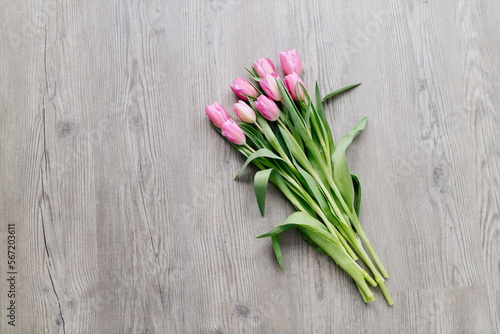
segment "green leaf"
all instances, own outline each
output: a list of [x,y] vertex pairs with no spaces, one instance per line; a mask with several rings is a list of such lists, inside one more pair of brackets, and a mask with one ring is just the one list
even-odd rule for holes
[[[284,117],[283,114],[285,113],[281,113],[280,115],[280,119],[284,124],[290,131],[295,140],[299,146],[303,149],[303,142],[299,134],[296,129],[293,125],[289,117]],[[282,108],[285,110],[286,110],[286,108]]]
[[276,79],[276,81],[282,97],[282,100],[291,117],[294,126],[302,137],[304,137],[301,131],[306,131],[306,125],[304,120],[301,114],[298,110],[290,95],[280,80]]
[[341,246],[341,245],[339,240],[333,241],[334,240],[329,232],[325,226],[321,222],[307,214],[302,212],[295,212],[288,217],[282,224],[274,228],[270,231],[257,237],[258,238],[271,237],[279,234],[289,229],[294,228],[301,228],[313,230],[323,234],[332,240],[332,242]]
[[321,222],[305,213],[301,212],[296,212],[291,215],[280,225],[274,228],[269,232],[259,236],[256,238],[272,237],[292,228],[300,229],[307,237],[311,241],[326,252],[339,265],[351,275],[356,280],[363,280],[361,273],[356,267],[356,265],[350,258],[345,251],[339,239],[332,236],[327,229]]
[[330,218],[334,217],[332,213],[322,191],[319,187],[315,179],[306,171],[297,164],[295,164],[297,169],[301,175],[304,179],[308,188],[319,205],[324,214]]
[[355,208],[357,216],[359,217],[359,213],[361,200],[361,196],[362,192],[361,191],[361,187],[360,182],[357,176],[353,174],[351,174],[351,176],[353,180],[354,190],[355,188],[356,199]]
[[254,183],[254,190],[259,209],[262,216],[264,216],[265,208],[265,204],[267,189],[269,178],[273,170],[272,168],[264,170],[259,171],[255,174]]
[[286,154],[280,144],[267,120],[259,114],[257,114],[257,122],[261,127],[263,131],[265,137],[272,147],[282,156],[286,156]]
[[279,264],[282,271],[283,271],[283,266],[282,255],[280,246],[279,241],[279,236],[277,235],[271,237],[272,239],[272,243],[273,249],[275,253],[276,258]]
[[279,160],[284,160],[278,156],[274,153],[268,149],[263,148],[256,151],[249,156],[237,174],[234,179],[238,178],[248,165],[253,160],[260,157],[266,157]]
[[[314,143],[315,143],[322,160],[327,163],[328,163],[330,156],[329,152],[328,135],[326,131],[322,121],[319,117],[313,103],[310,99],[308,94],[306,93],[307,98],[311,102],[307,105],[310,109],[310,121],[308,130]],[[309,151],[311,151],[311,147],[307,147]],[[304,86],[304,91],[307,92],[305,88]],[[318,160],[318,158],[315,159]]]
[[331,155],[334,148],[334,144],[331,130],[327,121],[323,106],[319,89],[317,82],[315,88],[316,107],[316,111],[323,126],[324,127],[326,139],[328,143],[329,152],[326,153],[329,155]]
[[[293,102],[289,94],[286,90],[281,81],[277,80],[277,83],[286,108],[287,108],[292,119],[294,125],[304,142],[306,147],[311,154],[309,157],[310,160],[314,160],[316,161],[320,171],[326,171],[325,161],[320,152],[310,133],[300,112],[298,111],[296,106]],[[294,154],[290,148],[289,148],[291,153]],[[299,162],[301,162],[299,158]]]
[[250,75],[250,78],[256,81],[260,82],[262,80],[255,71],[255,70],[252,66],[252,71],[251,71],[247,68],[245,66],[245,68]]
[[313,248],[318,251],[326,255],[328,255],[325,251],[312,241],[302,230],[298,229],[298,231],[304,241],[308,244]]
[[[343,264],[347,265],[348,259],[347,260],[348,255],[346,254],[342,244],[341,245],[340,240],[332,238],[330,234],[326,234],[314,229],[306,228],[302,227],[301,229],[308,238],[331,257],[333,258],[336,263],[344,268]],[[354,267],[355,265],[353,261],[350,265],[353,270],[357,270]],[[361,275],[361,273],[358,274]]]
[[309,102],[306,108],[305,114],[304,117],[305,122],[309,130],[310,130],[311,126],[310,125],[311,109],[312,109],[311,106],[312,102]]
[[356,124],[338,144],[332,156],[332,161],[334,173],[334,181],[347,205],[351,212],[354,212],[354,188],[352,178],[347,163],[345,153],[346,150],[356,136],[363,131],[366,126],[367,121],[367,117],[365,117]]
[[252,67],[253,75],[256,77],[260,78],[257,72],[253,66]]
[[310,165],[309,161],[303,150],[303,148],[299,146],[292,136],[284,129],[280,126],[279,129],[290,154],[298,161],[303,165],[307,165],[308,164]]
[[239,123],[240,126],[245,134],[252,142],[257,149],[262,148],[267,148],[271,150],[271,147],[267,141],[265,140],[260,131],[259,131],[251,125],[246,123]]
[[367,285],[360,268],[345,251],[339,239],[332,236],[321,222],[305,213],[297,212],[289,216],[284,222],[267,233],[257,237],[258,238],[277,236],[282,232],[292,228],[297,228],[314,244],[325,251],[333,260],[353,278],[367,296],[373,298],[373,295]]
[[364,293],[366,293],[369,299],[373,299],[373,295],[367,285],[360,268],[345,251],[339,239],[331,237],[331,234],[326,234],[320,231],[313,229],[300,227],[300,230],[315,244],[330,256],[335,262],[338,265],[350,275],[362,289]]
[[279,144],[282,148],[284,152],[288,158],[291,158],[291,155],[285,142],[282,135],[280,129],[279,131],[279,127],[276,127],[275,131],[275,135],[277,140]]
[[337,90],[325,96],[322,101],[324,102],[329,99],[336,95],[337,95],[348,90],[356,87],[360,85],[361,85],[361,83],[357,83],[357,84],[350,85]]

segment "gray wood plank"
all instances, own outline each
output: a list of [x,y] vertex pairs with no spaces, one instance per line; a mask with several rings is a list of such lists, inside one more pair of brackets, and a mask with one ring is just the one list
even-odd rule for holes
[[[1,333],[500,333],[500,280],[499,131],[500,3],[493,1],[390,2],[358,1],[348,3],[220,0],[200,1],[30,1],[6,1],[0,10],[0,119],[0,248]],[[278,66],[280,50],[297,47],[304,64],[304,82],[311,88],[317,79],[323,94],[357,81],[364,84],[324,105],[337,141],[363,116],[369,116],[368,127],[347,151],[351,171],[358,175],[364,188],[360,220],[391,277],[386,282],[395,300],[394,307],[387,307],[379,290],[374,303],[364,305],[351,279],[327,257],[309,248],[293,230],[281,236],[285,270],[279,270],[269,241],[254,238],[284,220],[294,210],[274,186],[269,188],[266,217],[261,217],[253,196],[253,166],[236,181],[231,180],[244,160],[210,125],[203,108],[216,100],[229,110],[237,99],[228,87],[236,76],[246,76],[245,66],[262,57],[270,57]],[[16,328],[7,325],[7,224],[16,223],[17,261]]]

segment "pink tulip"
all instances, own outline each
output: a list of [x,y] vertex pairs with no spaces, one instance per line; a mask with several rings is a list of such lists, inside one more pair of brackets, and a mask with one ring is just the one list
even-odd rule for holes
[[[304,100],[305,98],[305,94],[302,87],[304,84],[300,77],[295,73],[294,73],[287,75],[284,80],[285,87],[286,87],[291,96],[294,100]],[[299,96],[297,96],[297,85],[299,85]]]
[[237,145],[243,145],[246,143],[246,139],[245,135],[239,125],[233,119],[229,118],[223,123],[222,128],[222,132],[223,136],[227,137],[231,142]]
[[280,114],[280,111],[278,107],[275,102],[266,96],[262,95],[260,95],[257,100],[257,101],[254,102],[255,106],[264,118],[265,118],[270,121],[274,121],[278,119]]
[[267,74],[275,73],[276,72],[275,67],[271,60],[268,58],[263,58],[259,60],[258,60],[253,63],[253,66],[256,71],[261,78],[262,78]]
[[258,93],[254,87],[245,79],[240,77],[239,77],[235,79],[234,80],[232,85],[231,83],[231,88],[234,92],[237,95],[242,99],[246,101],[249,99],[245,96],[248,96],[257,97]]
[[254,110],[247,104],[244,101],[240,100],[239,102],[234,104],[233,106],[233,110],[238,117],[244,122],[249,123],[255,123],[256,119],[256,116]]
[[301,61],[297,52],[294,48],[293,50],[287,50],[283,52],[280,53],[280,59],[285,75],[288,75],[294,72],[298,74],[300,76],[302,72],[302,66]]
[[225,121],[230,118],[229,117],[229,116],[225,109],[217,102],[215,102],[211,105],[206,106],[206,113],[207,115],[215,126],[220,129]]
[[260,85],[262,89],[263,89],[267,96],[276,101],[280,101],[282,98],[275,78],[279,78],[278,74],[277,73],[274,73],[270,74],[266,74],[260,82]]

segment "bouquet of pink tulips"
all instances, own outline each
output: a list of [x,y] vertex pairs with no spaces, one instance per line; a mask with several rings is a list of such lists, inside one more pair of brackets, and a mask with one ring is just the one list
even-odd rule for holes
[[[271,237],[274,251],[280,266],[283,270],[282,257],[278,237],[281,232],[293,228],[297,229],[305,241],[315,249],[329,256],[353,278],[364,301],[368,302],[374,300],[374,296],[368,285],[379,286],[388,303],[392,306],[392,299],[384,283],[388,275],[362,228],[358,219],[361,196],[361,189],[359,179],[350,173],[346,159],[345,152],[350,143],[366,126],[366,117],[357,123],[338,144],[334,145],[332,134],[324,113],[323,104],[326,100],[359,84],[348,86],[331,93],[322,98],[316,83],[314,95],[309,94],[301,78],[302,64],[296,50],[288,50],[279,54],[285,77],[282,81],[269,57],[255,61],[251,70],[246,69],[257,85],[243,78],[236,78],[230,88],[242,99],[233,106],[233,111],[244,123],[238,123],[231,119],[225,109],[217,102],[206,107],[206,113],[218,131],[230,141],[247,159],[235,178],[239,176],[250,162],[260,169],[255,175],[254,188],[259,210],[264,214],[267,187],[269,180],[277,186],[297,210],[281,224],[258,238]],[[371,275],[357,263],[358,255],[370,271]]]

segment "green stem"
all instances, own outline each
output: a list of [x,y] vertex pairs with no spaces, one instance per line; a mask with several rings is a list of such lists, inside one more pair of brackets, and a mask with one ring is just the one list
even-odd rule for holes
[[381,272],[384,277],[387,278],[389,277],[387,272],[376,253],[370,242],[366,236],[359,222],[357,215],[354,215],[354,223],[353,223],[358,233],[358,234],[363,241],[367,247],[369,252],[373,258],[375,263]]
[[367,247],[375,262],[377,266],[382,273],[385,278],[388,278],[388,274],[368,239],[365,234],[362,228],[358,218],[355,212],[349,210],[346,203],[341,195],[339,190],[334,181],[330,178],[328,178],[328,183],[329,181],[330,186],[339,200],[344,210],[350,218],[358,234],[363,241]]
[[312,117],[312,120],[313,126],[318,134],[318,137],[320,141],[320,144],[325,148],[324,153],[324,157],[323,157],[327,164],[328,169],[331,170],[331,160],[329,156],[329,150],[328,141],[325,142],[321,129],[319,129],[319,125],[318,125],[315,117]]
[[[368,300],[373,300],[374,297],[366,282],[364,277],[357,263],[344,253],[328,252],[328,250],[324,248],[328,255],[334,259],[335,263],[341,267],[345,271],[354,279],[356,283],[366,296]],[[307,235],[308,234],[308,230],[304,228],[303,232]]]
[[388,304],[391,305],[393,304],[393,302],[392,298],[387,289],[384,283],[383,279],[378,279],[376,278],[377,281],[384,296]]
[[254,123],[259,130],[263,133],[264,133],[264,132],[261,126],[256,122]]
[[254,149],[250,147],[246,142],[244,145],[248,150],[250,150],[251,153],[253,153],[256,151]]
[[[337,216],[344,230],[347,234],[351,243],[363,260],[373,273],[389,305],[392,305],[393,301],[384,283],[384,281],[364,250],[359,240],[349,224],[345,220],[336,203],[333,199],[330,193],[326,188],[310,163],[303,165],[314,178],[326,196],[331,207]],[[365,294],[362,298],[367,299],[374,298],[366,283],[366,281],[373,285],[373,279],[363,270],[359,266],[347,253],[344,253],[353,264],[348,265],[342,261],[338,261],[334,258],[339,265],[355,279],[359,289]],[[331,177],[327,177],[330,186],[338,198],[345,212],[350,216],[352,221],[355,226],[358,233],[368,247],[379,267],[382,266],[379,260],[364,233],[356,216],[348,209],[346,204]],[[325,221],[331,233],[336,237],[341,236],[328,220],[322,217]],[[279,187],[282,191],[296,207],[301,207],[300,203],[294,200],[294,196],[290,194],[288,197],[283,188]],[[290,180],[289,176],[278,168],[277,170],[294,186],[301,189],[294,180]],[[280,125],[293,137],[283,123],[279,120]],[[256,152],[247,144],[243,145],[251,152]],[[356,272],[352,271],[352,266],[356,267]],[[362,282],[359,281],[359,274],[362,278]],[[343,244],[346,251],[349,249]],[[303,207],[302,211],[306,211]],[[385,272],[385,269],[380,271]],[[314,201],[307,201],[310,203]]]
[[[329,191],[320,178],[313,167],[308,161],[305,157],[297,157],[302,163],[304,167],[311,175],[316,181],[327,198],[329,205],[330,205],[342,226],[342,228],[348,236],[352,246],[354,247],[363,260],[371,270],[375,277],[380,276],[379,272],[377,270],[364,250],[358,238],[352,229],[350,225],[345,219]],[[294,145],[298,145],[293,137],[289,131],[281,121],[280,125],[288,133]],[[329,176],[328,173],[325,175]]]
[[357,260],[357,257],[343,236],[339,232],[331,223],[324,214],[315,201],[305,190],[285,173],[278,171],[285,179],[286,181],[290,183],[292,190],[310,205],[313,209],[320,217],[323,221],[332,235],[340,240],[345,249],[347,253],[353,260]]
[[361,269],[361,272],[363,276],[368,283],[374,287],[378,286],[377,285],[376,281],[363,269]]
[[360,286],[356,283],[357,287],[364,302],[366,303],[370,302],[370,301],[363,290],[362,290]]
[[293,171],[297,170],[286,154],[282,148],[266,120],[262,117],[260,115],[257,119],[257,123],[258,121],[262,127],[260,127],[260,128],[262,132],[271,145],[278,153],[280,155]]
[[331,233],[331,234],[336,236],[342,244],[344,247],[348,255],[355,261],[357,260],[357,257],[354,252],[340,232],[337,230],[327,218],[316,203],[311,198],[311,202],[308,201],[309,203],[317,213],[324,222],[327,227]]
[[352,245],[356,250],[362,259],[370,269],[377,280],[377,276],[378,277],[383,280],[383,279],[371,260],[353,231],[345,220],[343,215],[323,183],[321,181],[319,177],[312,167],[310,171],[309,171],[323,191],[324,192],[331,207],[334,211],[338,218],[341,223],[344,230],[348,235]]
[[[353,261],[357,260],[357,257],[349,245],[343,237],[333,225],[327,220],[326,221],[326,225],[331,234],[340,241],[343,246],[346,253]],[[322,219],[324,219],[323,216]]]

